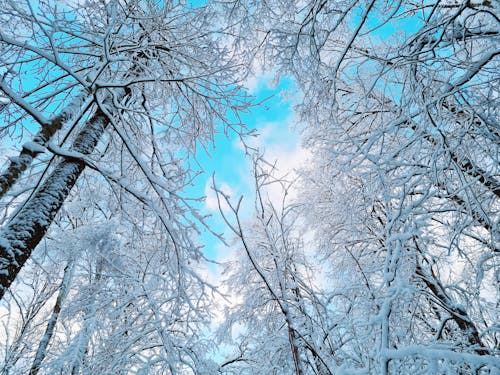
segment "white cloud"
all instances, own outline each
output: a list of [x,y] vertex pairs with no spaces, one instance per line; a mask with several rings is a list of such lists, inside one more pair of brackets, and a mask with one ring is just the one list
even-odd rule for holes
[[255,68],[253,73],[249,74],[243,84],[250,94],[255,94],[259,89],[264,87],[267,88],[273,87],[276,83],[274,79],[275,73],[271,71],[264,71],[261,66],[257,66],[259,67]]
[[[265,122],[256,125],[259,136],[247,140],[247,146],[257,149],[265,161],[276,167],[275,173],[275,177],[286,177],[287,180],[294,180],[297,176],[297,171],[305,165],[312,156],[310,151],[302,147],[300,135],[293,129],[295,125],[295,119],[292,114],[279,121]],[[279,184],[270,185],[268,191],[271,200],[280,199],[282,192]],[[247,173],[240,178],[247,180],[239,182],[242,187],[250,187],[254,186],[253,173]],[[243,149],[241,141],[237,140],[235,146],[236,148]]]

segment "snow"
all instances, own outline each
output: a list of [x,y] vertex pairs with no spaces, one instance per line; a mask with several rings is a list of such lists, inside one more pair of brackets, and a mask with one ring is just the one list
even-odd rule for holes
[[404,359],[407,357],[418,357],[439,360],[444,360],[452,362],[469,364],[477,368],[485,366],[497,372],[500,371],[500,358],[488,355],[480,355],[462,352],[452,351],[445,347],[435,345],[433,346],[411,346],[405,347],[395,350],[385,350],[384,353],[387,358],[394,359]]
[[22,145],[23,148],[31,152],[36,154],[45,152],[45,147],[36,142],[30,141],[31,142],[27,142]]
[[[52,2],[27,10],[8,0],[0,11],[0,19],[27,27],[0,29],[2,59],[0,105],[9,141],[29,152],[10,159],[14,166],[25,167],[13,190],[1,198],[0,261],[1,292],[11,288],[1,305],[1,367],[24,374],[38,345],[45,346],[44,373],[146,373],[161,372],[214,374],[221,371],[212,354],[217,346],[233,360],[226,368],[235,374],[293,373],[295,367],[306,374],[436,373],[483,367],[499,373],[497,356],[498,274],[492,244],[499,207],[498,196],[491,187],[498,170],[498,138],[489,122],[495,113],[497,50],[489,35],[468,35],[485,17],[495,22],[486,3],[422,10],[415,4],[395,2],[370,2],[243,1],[231,2],[231,16],[249,15],[221,28],[222,16],[206,14],[219,7],[184,7],[185,2],[153,2],[163,12],[152,11],[140,2],[126,9],[118,2],[74,2],[75,12],[52,8]],[[261,136],[246,144],[262,151],[268,163],[254,171],[245,158],[231,166],[216,162],[226,174],[220,176],[220,190],[236,201],[242,194],[245,204],[239,212],[222,200],[222,211],[236,236],[231,256],[215,258],[225,270],[215,277],[199,249],[214,245],[199,236],[204,210],[216,216],[219,210],[211,179],[198,185],[199,195],[184,191],[196,173],[184,156],[192,153],[194,145],[216,137],[218,124],[246,122],[240,95],[231,93],[240,81],[256,96],[263,89],[278,95],[266,82],[280,82],[280,76],[291,82],[283,87],[295,100],[293,105],[282,101],[274,115],[264,109],[271,101],[256,104],[251,115]],[[68,260],[75,261],[74,281],[68,282],[67,294],[53,338],[42,336],[57,288],[61,287],[62,267]],[[370,31],[380,23],[381,9],[387,14],[386,27],[400,30],[383,39]],[[289,129],[299,122],[305,138],[293,135]],[[41,129],[33,141],[23,143],[33,127]],[[46,151],[51,151],[32,164],[31,156]],[[238,153],[219,146],[213,153]],[[213,307],[218,303],[228,308],[222,314]],[[255,51],[253,66],[243,66]],[[461,110],[447,108],[452,100]],[[213,339],[213,324],[221,327]],[[92,22],[101,15],[105,24]]]

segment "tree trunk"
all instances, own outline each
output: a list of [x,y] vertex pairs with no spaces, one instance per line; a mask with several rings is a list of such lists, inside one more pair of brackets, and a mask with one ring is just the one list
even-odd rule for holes
[[99,257],[96,262],[95,280],[90,285],[90,300],[86,309],[85,315],[82,328],[78,335],[77,339],[78,341],[74,360],[71,366],[71,375],[78,375],[82,366],[85,362],[89,351],[89,343],[95,329],[96,317],[96,299],[103,273],[103,267],[104,261],[102,257]]
[[[10,159],[8,165],[0,175],[0,199],[12,188],[19,178],[31,165],[34,159],[39,154],[44,152],[44,147],[57,131],[61,129],[63,123],[71,119],[76,113],[75,109],[79,107],[83,99],[79,95],[75,100],[62,110],[60,114],[52,119],[48,125],[42,127],[39,131],[33,138],[32,142],[24,144],[19,155]],[[84,112],[90,103],[88,101],[82,108]]]
[[[85,163],[82,159],[66,157],[57,164],[49,176],[31,198],[0,232],[0,299],[2,298],[33,251],[45,235],[48,229],[85,167]],[[100,108],[84,126],[73,143],[72,151],[82,154],[89,154],[93,151],[109,122],[108,117]]]

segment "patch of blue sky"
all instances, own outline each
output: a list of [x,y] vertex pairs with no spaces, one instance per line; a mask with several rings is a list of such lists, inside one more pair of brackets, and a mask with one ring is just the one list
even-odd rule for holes
[[[369,14],[361,31],[361,35],[369,33],[371,37],[376,37],[383,41],[387,40],[398,33],[402,32],[407,35],[411,35],[420,29],[424,24],[423,15],[419,15],[415,14],[411,17],[407,17],[408,7],[400,0],[392,2],[381,2],[385,9],[377,8],[378,3],[376,3],[374,8]],[[351,21],[353,28],[362,21],[362,16],[365,10],[365,3],[363,6],[354,8]]]
[[[423,6],[421,11],[409,13],[411,9],[401,0],[389,2],[375,2],[373,9],[367,15],[359,36],[370,35],[370,43],[366,47],[367,52],[373,55],[372,58],[360,59],[354,62],[349,68],[344,71],[348,73],[346,79],[361,80],[365,82],[367,91],[374,90],[384,94],[387,98],[391,98],[394,102],[409,109],[408,103],[402,103],[402,92],[405,80],[395,64],[384,64],[385,59],[390,60],[397,58],[398,54],[405,53],[401,48],[401,41],[407,41],[409,45],[413,39],[421,32],[432,10],[431,6],[427,7]],[[353,9],[351,18],[349,22],[353,30],[363,21],[366,5],[360,3],[360,6]],[[377,47],[379,43],[395,47],[393,51],[396,56],[378,56]],[[436,29],[435,33],[436,38],[441,31]],[[410,45],[406,46],[407,53],[410,49]],[[382,50],[392,50],[386,48]]]
[[[213,145],[207,149],[199,148],[196,156],[196,160],[202,172],[195,180],[193,185],[183,193],[187,196],[205,196],[205,200],[199,203],[197,207],[203,215],[212,215],[207,221],[211,229],[218,233],[223,233],[226,241],[231,241],[231,235],[220,214],[215,194],[212,188],[212,175],[215,176],[216,184],[235,201],[242,195],[244,198],[242,214],[247,217],[253,206],[254,198],[254,184],[252,170],[252,157],[247,153],[240,137],[236,132],[230,131],[226,135],[220,128],[215,137]],[[246,137],[244,141],[250,146],[257,149],[267,157],[269,162],[273,162],[280,157],[294,154],[300,144],[298,132],[294,130],[295,121],[293,113],[293,99],[286,96],[285,92],[293,91],[294,87],[292,80],[284,77],[277,84],[273,84],[271,75],[262,74],[248,81],[249,88],[257,103],[263,101],[262,105],[253,106],[250,111],[240,115],[242,123],[246,125],[246,131],[255,131],[255,135]],[[231,252],[221,241],[205,229],[198,240],[204,247],[204,253],[208,258],[219,260],[225,257],[222,253]]]
[[[235,200],[244,195],[243,215],[248,214],[252,208],[254,193],[253,178],[251,168],[251,158],[244,151],[238,136],[234,132],[227,135],[220,133],[216,135],[213,147],[206,152],[200,148],[196,158],[203,172],[197,177],[193,186],[184,193],[190,196],[206,196],[205,201],[199,205],[200,213],[213,215],[207,222],[215,232],[224,233],[226,240],[230,240],[231,236],[218,211],[215,195],[211,189],[213,173],[215,176],[217,185]],[[262,73],[250,83],[252,92],[255,96],[257,102],[271,96],[263,105],[254,107],[249,113],[242,115],[242,122],[246,124],[248,130],[256,130],[259,135],[255,140],[248,139],[249,144],[258,147],[268,161],[274,162],[276,157],[282,157],[277,163],[293,165],[306,155],[300,151],[300,137],[294,126],[296,122],[293,113],[293,99],[286,99],[282,93],[295,91],[291,79],[284,78],[276,85],[270,84],[272,77]],[[422,18],[416,15],[411,22],[398,23],[398,17],[407,10],[397,1],[387,9],[376,9],[369,14],[361,33],[369,31],[371,36],[385,42],[401,31],[410,36],[422,26]],[[225,257],[221,251],[230,253],[231,249],[226,249],[216,237],[204,230],[198,241],[205,245],[204,252],[207,257],[218,260]],[[353,10],[351,21],[353,28],[360,23],[364,8],[360,7]],[[392,87],[385,87],[384,90],[394,90],[393,97],[400,97],[399,88],[395,83]],[[193,0],[188,2],[196,6],[205,5],[205,1]],[[350,71],[357,76],[361,66]],[[370,70],[374,66],[364,66]],[[400,17],[407,21],[409,17]]]
[[188,5],[195,7],[193,8],[201,7],[207,5],[208,1],[209,0],[189,0],[187,1]]

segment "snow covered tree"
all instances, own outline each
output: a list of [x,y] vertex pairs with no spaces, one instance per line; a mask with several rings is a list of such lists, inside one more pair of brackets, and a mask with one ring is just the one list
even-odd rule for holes
[[[188,163],[181,163],[198,145],[212,139],[216,123],[232,126],[226,118],[229,113],[243,108],[246,104],[236,83],[239,76],[237,64],[233,63],[219,42],[211,24],[215,22],[208,8],[193,8],[183,1],[156,2],[152,1],[122,1],[58,4],[50,2],[33,3],[29,2],[3,1],[1,17],[3,26],[0,34],[3,105],[1,134],[22,145],[20,154],[10,159],[0,178],[6,216],[0,237],[1,295],[9,287],[32,252],[42,239],[85,168],[90,167],[123,191],[134,195],[140,203],[154,205],[179,252],[191,249],[190,241],[178,232],[180,224],[175,205],[187,205],[177,195],[177,189],[191,177]],[[127,181],[133,170],[134,182]],[[109,163],[121,167],[108,168]],[[36,157],[41,164],[32,164]],[[146,186],[151,194],[144,195]],[[31,167],[32,173],[23,173]],[[37,132],[31,139],[29,134]]]
[[[13,359],[15,350],[22,349],[21,361],[8,365],[12,373],[97,373],[108,374],[184,372],[192,373],[211,372],[215,365],[209,358],[211,347],[205,331],[210,317],[210,288],[197,273],[199,265],[192,259],[176,260],[172,243],[163,230],[161,223],[152,210],[144,209],[137,215],[137,206],[123,200],[118,201],[110,191],[108,199],[98,199],[99,205],[86,206],[102,193],[95,190],[88,192],[83,191],[65,204],[65,213],[57,222],[58,226],[52,229],[50,239],[45,240],[46,250],[35,252],[4,301],[11,302],[14,298],[25,306],[37,306],[32,300],[40,301],[38,310],[31,314],[30,324],[21,341],[7,335],[3,336]],[[28,269],[43,282],[57,284],[42,294],[38,289],[31,291],[25,286]],[[16,323],[4,328],[11,331],[23,320],[15,310],[2,315],[2,320]],[[57,268],[66,261],[68,265],[63,273]],[[109,217],[103,215],[120,208],[120,212]],[[64,224],[72,221],[76,225],[68,229]],[[24,344],[18,349],[12,344],[19,341]],[[179,263],[183,263],[182,269],[178,269]]]
[[[237,240],[239,251],[235,259],[227,264],[225,287],[236,301],[226,312],[226,322],[220,329],[220,336],[226,341],[239,349],[228,355],[228,360],[222,363],[220,372],[231,374],[306,374],[311,373],[327,375],[335,373],[336,366],[331,355],[333,351],[332,340],[325,329],[328,317],[328,304],[313,281],[313,267],[305,253],[303,241],[296,220],[300,218],[300,207],[288,202],[288,194],[293,184],[275,176],[276,172],[260,159],[253,164],[256,187],[255,210],[250,220],[242,222],[240,210],[242,199],[236,204],[222,191],[216,188],[222,214]],[[280,203],[276,201],[276,189],[281,197]]]
[[4,0],[0,2],[0,106],[2,149],[9,149],[0,178],[1,219],[0,238],[0,313],[3,321],[1,373],[89,373],[112,374],[139,373],[212,373],[214,364],[207,356],[210,350],[204,330],[210,316],[207,306],[211,288],[197,273],[204,256],[196,237],[204,220],[192,204],[198,197],[187,197],[183,192],[198,172],[191,166],[195,149],[209,145],[217,131],[244,131],[236,113],[248,107],[248,99],[237,83],[245,72],[236,55],[222,41],[223,33],[215,13],[210,8],[185,1],[98,1],[76,2]]
[[331,296],[343,294],[347,297],[334,302],[337,310],[347,305],[345,323],[336,327],[338,335],[350,334],[344,351],[337,352],[338,360],[362,371],[389,373],[488,372],[498,368],[498,335],[495,317],[498,313],[498,276],[495,270],[499,251],[500,176],[498,118],[498,4],[490,2],[450,1],[413,2],[363,1],[291,1],[227,1],[241,45],[251,45],[256,51],[254,58],[281,74],[295,77],[303,99],[296,108],[306,124],[305,143],[316,157],[312,167],[304,175],[304,198],[311,227],[317,229],[317,238],[323,253],[332,263]]
[[[189,1],[121,0],[76,2],[0,0],[0,148],[9,150],[0,178],[0,304],[2,373],[139,373],[274,373],[319,374],[354,373],[491,374],[500,369],[498,324],[500,228],[500,133],[498,129],[499,5],[491,1],[283,0],[226,0],[200,7]],[[228,268],[230,284],[242,298],[227,314],[227,325],[219,330],[224,336],[236,329],[234,340],[223,338],[238,350],[219,366],[208,358],[212,344],[206,333],[211,287],[197,273],[198,262],[205,258],[194,236],[204,220],[182,192],[196,177],[190,161],[196,149],[212,141],[218,128],[243,132],[237,113],[249,106],[239,83],[256,63],[294,79],[300,119],[305,125],[304,142],[315,158],[301,173],[301,194],[291,203],[264,197],[269,186],[285,182],[256,165],[257,208],[251,220],[243,222],[239,206],[218,190],[222,214],[241,244],[241,257]],[[314,231],[314,246],[304,249],[304,230]]]

